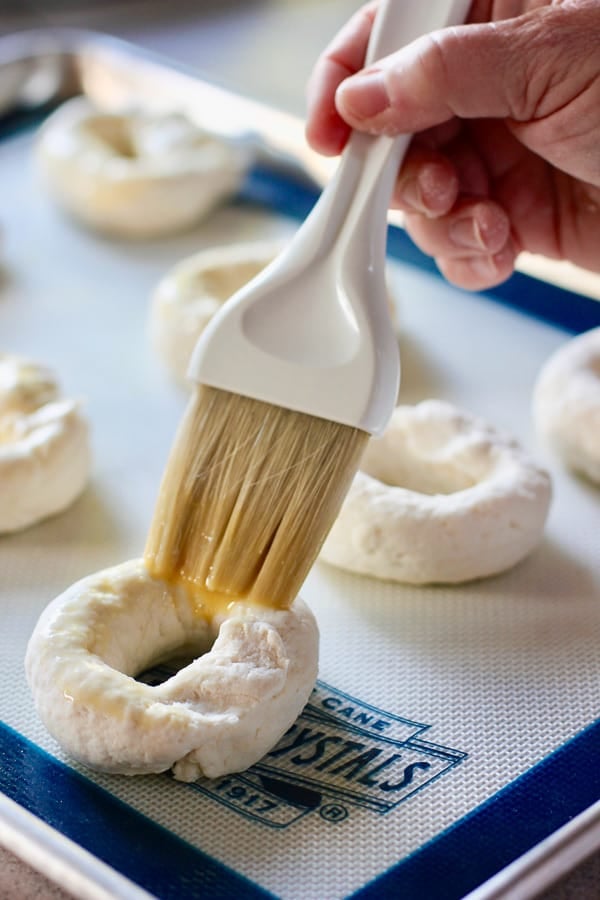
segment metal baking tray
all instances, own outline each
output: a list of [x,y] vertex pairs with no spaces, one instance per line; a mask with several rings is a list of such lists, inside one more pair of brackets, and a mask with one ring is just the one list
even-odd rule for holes
[[[311,207],[332,166],[306,149],[300,120],[229,92],[118,41],[82,32],[28,32],[0,41],[2,100],[0,175],[6,275],[0,293],[0,325],[4,349],[30,354],[56,367],[68,391],[84,395],[93,429],[95,465],[91,486],[72,509],[27,531],[0,539],[0,600],[2,607],[0,706],[0,840],[26,860],[81,897],[271,897],[334,900],[351,897],[528,898],[600,846],[597,691],[600,668],[600,493],[565,471],[535,438],[529,410],[531,387],[542,361],[571,334],[600,324],[597,284],[573,270],[544,270],[544,280],[522,271],[494,291],[469,295],[445,283],[395,223],[389,230],[389,282],[398,304],[404,372],[401,401],[440,396],[481,414],[516,435],[551,471],[556,493],[544,543],[529,560],[502,576],[460,587],[410,588],[347,575],[317,563],[302,592],[319,619],[322,640],[320,682],[296,727],[384,760],[397,777],[391,793],[351,774],[303,765],[282,739],[275,754],[243,774],[188,786],[164,776],[131,779],[93,774],[67,760],[36,719],[21,670],[25,643],[41,610],[52,597],[80,576],[139,554],[168,448],[186,400],[155,360],[145,335],[150,291],[171,263],[207,244],[291,233]],[[226,138],[248,141],[256,161],[237,199],[189,234],[152,242],[118,243],[83,231],[59,214],[37,185],[30,149],[43,110],[80,91],[107,110],[141,106],[156,112],[177,110]]]

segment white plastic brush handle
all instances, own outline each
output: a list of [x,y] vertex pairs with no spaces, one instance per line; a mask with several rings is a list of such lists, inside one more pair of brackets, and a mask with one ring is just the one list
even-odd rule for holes
[[[398,348],[389,317],[385,279],[387,212],[396,176],[412,136],[376,137],[353,131],[343,153],[336,173],[288,247],[274,262],[230,299],[212,320],[194,350],[188,373],[191,380],[378,434],[383,431],[396,404],[400,372]],[[366,64],[388,55],[427,32],[465,21],[471,0],[381,0],[369,43]]]

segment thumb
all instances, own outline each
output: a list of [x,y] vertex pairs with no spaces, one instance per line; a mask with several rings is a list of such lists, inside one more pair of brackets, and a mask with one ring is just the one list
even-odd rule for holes
[[539,114],[539,104],[546,99],[549,86],[560,82],[560,72],[567,74],[576,62],[567,47],[562,47],[559,39],[561,23],[552,21],[559,8],[546,7],[511,19],[439,30],[423,37],[342,82],[336,93],[336,106],[341,117],[354,128],[375,133],[415,133],[442,123],[456,116],[462,118],[508,118],[524,123]]

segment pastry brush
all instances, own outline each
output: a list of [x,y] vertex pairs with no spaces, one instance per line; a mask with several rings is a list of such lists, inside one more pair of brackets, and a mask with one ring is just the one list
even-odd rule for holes
[[[338,512],[355,473],[368,438],[383,431],[396,403],[399,381],[399,353],[387,309],[385,275],[387,212],[394,182],[412,135],[378,137],[352,132],[335,174],[287,248],[261,273],[228,300],[203,333],[193,353],[188,375],[197,384],[180,426],[162,480],[145,551],[146,565],[155,576],[185,581],[204,593],[287,607],[296,596]],[[366,65],[433,29],[461,22],[469,9],[467,0],[433,0],[418,4],[386,0],[379,7],[368,47]]]

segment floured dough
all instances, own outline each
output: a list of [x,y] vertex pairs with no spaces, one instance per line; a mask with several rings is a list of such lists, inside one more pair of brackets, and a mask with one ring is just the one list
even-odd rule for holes
[[174,233],[197,223],[220,202],[236,191],[248,162],[247,151],[207,134],[181,115],[153,116],[138,112],[110,114],[95,110],[85,98],[75,98],[62,106],[48,118],[40,130],[36,147],[36,157],[43,180],[56,201],[77,219],[87,225],[116,236],[134,238],[146,238]]
[[[39,715],[51,733],[70,756],[95,769],[122,774],[157,773],[172,768],[176,779],[191,781],[202,775],[213,777],[246,769],[269,751],[299,715],[311,692],[317,674],[318,632],[314,616],[299,598],[287,610],[224,602],[216,611],[204,607],[183,587],[152,578],[141,560],[133,560],[84,578],[52,602],[43,613],[31,637],[26,654],[26,673]],[[162,684],[151,686],[135,680],[135,676],[158,662],[186,652],[195,659]]]
[[533,396],[533,413],[537,428],[570,467],[600,485],[600,327],[590,330],[568,341],[549,358],[538,375]]
[[67,508],[82,492],[88,480],[90,468],[90,455],[88,426],[77,401],[61,397],[55,378],[47,368],[25,359],[9,354],[0,354],[0,533],[20,530]]
[[369,442],[359,471],[323,547],[320,558],[339,567],[375,577],[414,584],[462,582],[501,572],[527,556],[541,540],[551,496],[550,478],[519,445],[478,418],[441,401],[429,400],[412,407],[398,406],[383,437]]

